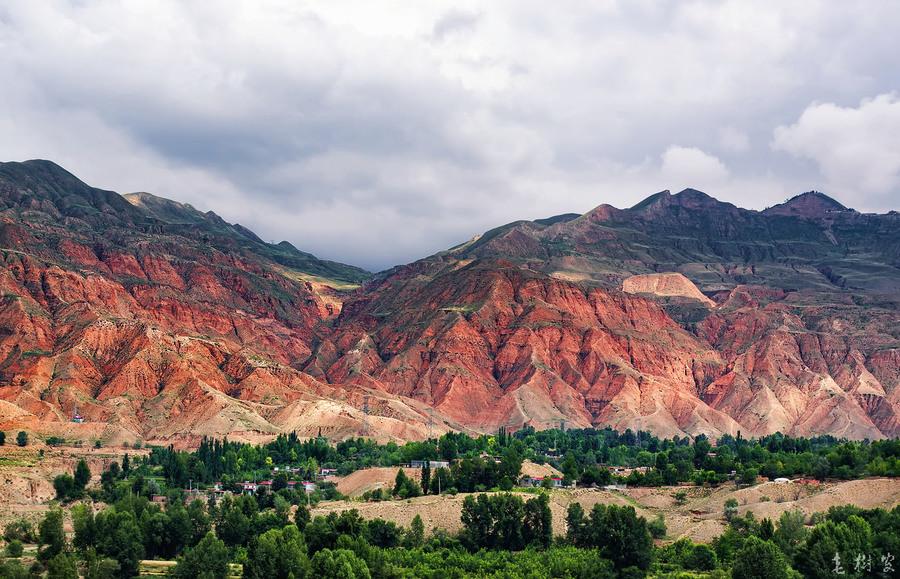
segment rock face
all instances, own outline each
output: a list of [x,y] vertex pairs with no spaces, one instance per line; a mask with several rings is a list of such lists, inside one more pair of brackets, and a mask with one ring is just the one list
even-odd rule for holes
[[778,431],[799,435],[832,434],[854,438],[898,436],[898,357],[900,353],[900,218],[896,215],[861,215],[817,194],[806,194],[787,203],[804,211],[748,211],[718,201],[696,190],[660,193],[627,210],[602,206],[582,216],[509,224],[436,256],[381,274],[347,304],[330,334],[324,338],[307,370],[335,382],[352,382],[424,400],[443,414],[482,430],[499,425],[602,425],[648,429],[663,435],[736,432],[757,436]]
[[361,433],[393,439],[419,438],[451,429],[485,431],[528,424],[538,427],[603,425],[651,430],[661,435],[744,433],[834,434],[856,438],[900,435],[900,216],[859,214],[820,194],[805,194],[761,213],[740,209],[693,190],[659,193],[630,209],[601,206],[591,212],[501,226],[459,247],[371,277],[360,269],[318,259],[285,243],[267,244],[245,228],[186,205],[144,193],[125,195],[91,188],[51,162],[0,163],[0,379],[0,429],[22,428],[85,438],[126,439],[189,439],[205,434],[255,439],[285,430],[339,437]]
[[[215,215],[145,194],[127,197],[91,188],[49,161],[0,164],[0,254],[5,266],[0,273],[0,427],[30,429],[88,438],[165,438],[229,433],[251,437],[285,430],[340,435],[360,431],[366,420],[360,409],[363,393],[323,384],[298,369],[312,352],[315,327],[337,316],[343,296],[327,287],[357,284],[369,274],[350,266],[319,260],[285,243],[270,246],[242,227],[228,224]],[[392,399],[379,401],[386,409],[378,425],[388,435],[405,438],[423,435],[423,410]],[[85,422],[72,422],[77,413]]]
[[420,400],[447,417],[485,431],[501,425],[533,425],[539,428],[606,424],[621,428],[650,428],[661,434],[737,432],[741,426],[728,416],[699,399],[702,387],[724,372],[722,358],[709,346],[679,326],[654,302],[620,293],[560,281],[501,262],[478,261],[465,266],[436,262],[407,266],[371,286],[365,296],[348,304],[338,320],[337,329],[320,347],[311,365],[333,382],[358,384]]
[[623,291],[630,294],[647,294],[663,298],[670,297],[680,297],[698,301],[711,307],[716,305],[714,301],[704,295],[690,280],[680,273],[669,273],[635,275],[627,278],[623,282]]

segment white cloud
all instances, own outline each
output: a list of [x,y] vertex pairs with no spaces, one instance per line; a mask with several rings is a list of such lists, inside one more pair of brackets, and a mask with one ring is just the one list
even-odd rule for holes
[[721,185],[729,176],[729,172],[726,166],[716,157],[694,147],[671,146],[662,154],[661,176],[668,181],[676,183],[683,187],[704,188],[713,192],[716,185]]
[[830,103],[815,103],[806,108],[796,123],[776,128],[773,148],[815,161],[830,185],[836,189],[856,194],[873,193],[883,196],[893,194],[895,203],[900,192],[900,101],[895,94],[883,94],[874,98],[863,100],[858,107],[843,107]]

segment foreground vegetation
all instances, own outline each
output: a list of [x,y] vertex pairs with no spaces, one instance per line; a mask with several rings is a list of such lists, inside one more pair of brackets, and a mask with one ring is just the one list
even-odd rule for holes
[[[723,436],[714,447],[705,439],[659,439],[647,434],[606,430],[536,431],[527,429],[511,435],[502,430],[495,436],[448,434],[430,441],[380,445],[362,438],[332,445],[322,438],[303,440],[289,434],[261,447],[207,439],[193,453],[158,447],[138,458],[125,456],[102,473],[100,486],[88,487],[92,475],[84,460],[54,481],[59,502],[69,509],[75,534],[68,539],[63,531],[64,511],[52,509],[35,529],[21,520],[5,528],[7,560],[0,567],[0,577],[134,577],[142,568],[179,577],[225,577],[234,573],[229,564],[241,566],[244,577],[646,577],[893,577],[894,558],[900,551],[900,507],[890,511],[840,507],[809,519],[799,512],[787,512],[777,521],[738,516],[736,500],[725,504],[726,531],[708,546],[684,540],[655,545],[667,533],[662,518],[647,522],[629,506],[597,505],[587,512],[576,502],[567,510],[565,537],[553,537],[547,490],[538,489],[528,498],[504,492],[516,485],[524,459],[553,464],[563,472],[565,481],[589,486],[614,482],[651,486],[689,482],[706,485],[752,484],[759,475],[851,478],[898,474],[899,441],[849,442],[827,437],[800,439],[775,435],[757,440]],[[309,495],[288,479],[315,479],[324,466],[345,473],[368,466],[394,466],[418,460],[447,460],[450,468],[423,467],[418,478],[398,470],[394,486],[366,499],[403,499],[424,493],[465,492],[459,533],[426,529],[418,516],[407,529],[381,519],[363,520],[355,510],[310,518],[308,504],[339,497],[333,484],[319,480],[317,490]],[[272,477],[272,485],[241,496],[239,481]],[[191,490],[221,481],[220,490],[197,499]],[[646,467],[623,476],[612,474],[607,466]],[[23,557],[24,545],[36,545],[35,558]]]
[[[526,500],[517,495],[497,493],[468,495],[463,503],[461,532],[453,534],[437,530],[427,533],[418,515],[408,529],[380,519],[363,520],[355,509],[312,518],[304,505],[292,510],[284,501],[257,496],[228,497],[216,504],[170,502],[165,508],[140,495],[131,494],[96,513],[85,503],[71,509],[74,534],[69,541],[63,531],[63,510],[52,509],[35,529],[22,520],[11,524],[4,530],[8,558],[0,567],[0,577],[107,578],[136,576],[145,559],[174,560],[170,575],[177,578],[225,578],[233,572],[229,565],[240,564],[245,578],[270,578],[545,577],[577,578],[698,577],[787,579],[793,577],[895,577],[894,553],[900,553],[900,508],[864,510],[853,507],[837,507],[808,519],[800,512],[785,512],[778,521],[731,515],[727,530],[709,545],[680,540],[663,546],[654,546],[652,526],[631,507],[598,504],[588,513],[576,502],[567,511],[565,537],[552,537],[549,498],[544,492]],[[24,543],[37,543],[35,561],[28,566],[20,563]]]

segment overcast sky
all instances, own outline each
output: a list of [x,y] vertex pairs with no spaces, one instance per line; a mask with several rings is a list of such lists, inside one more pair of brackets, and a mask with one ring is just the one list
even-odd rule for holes
[[661,189],[697,188],[744,207],[763,208],[804,190],[818,189],[861,211],[900,210],[900,2],[766,1],[714,2],[493,0],[489,2],[270,1],[224,2],[3,0],[0,9],[0,160],[52,159],[93,185],[122,192],[147,191],[214,211],[272,241],[287,240],[315,254],[376,270],[431,254],[505,222],[587,210],[604,202],[624,208]]

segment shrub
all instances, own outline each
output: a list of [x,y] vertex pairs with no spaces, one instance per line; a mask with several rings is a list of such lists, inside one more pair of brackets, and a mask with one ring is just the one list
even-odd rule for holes
[[31,523],[25,519],[21,519],[8,523],[4,530],[3,538],[8,542],[16,540],[26,543],[32,543],[36,541],[35,531]]
[[667,530],[664,518],[661,514],[647,524],[648,529],[650,532],[652,537],[656,539],[661,539],[665,537]]
[[14,558],[21,557],[24,550],[22,542],[17,539],[14,539],[7,544],[6,549],[7,556]]
[[727,521],[731,521],[737,516],[738,512],[738,501],[733,498],[729,498],[724,504],[724,515]]

